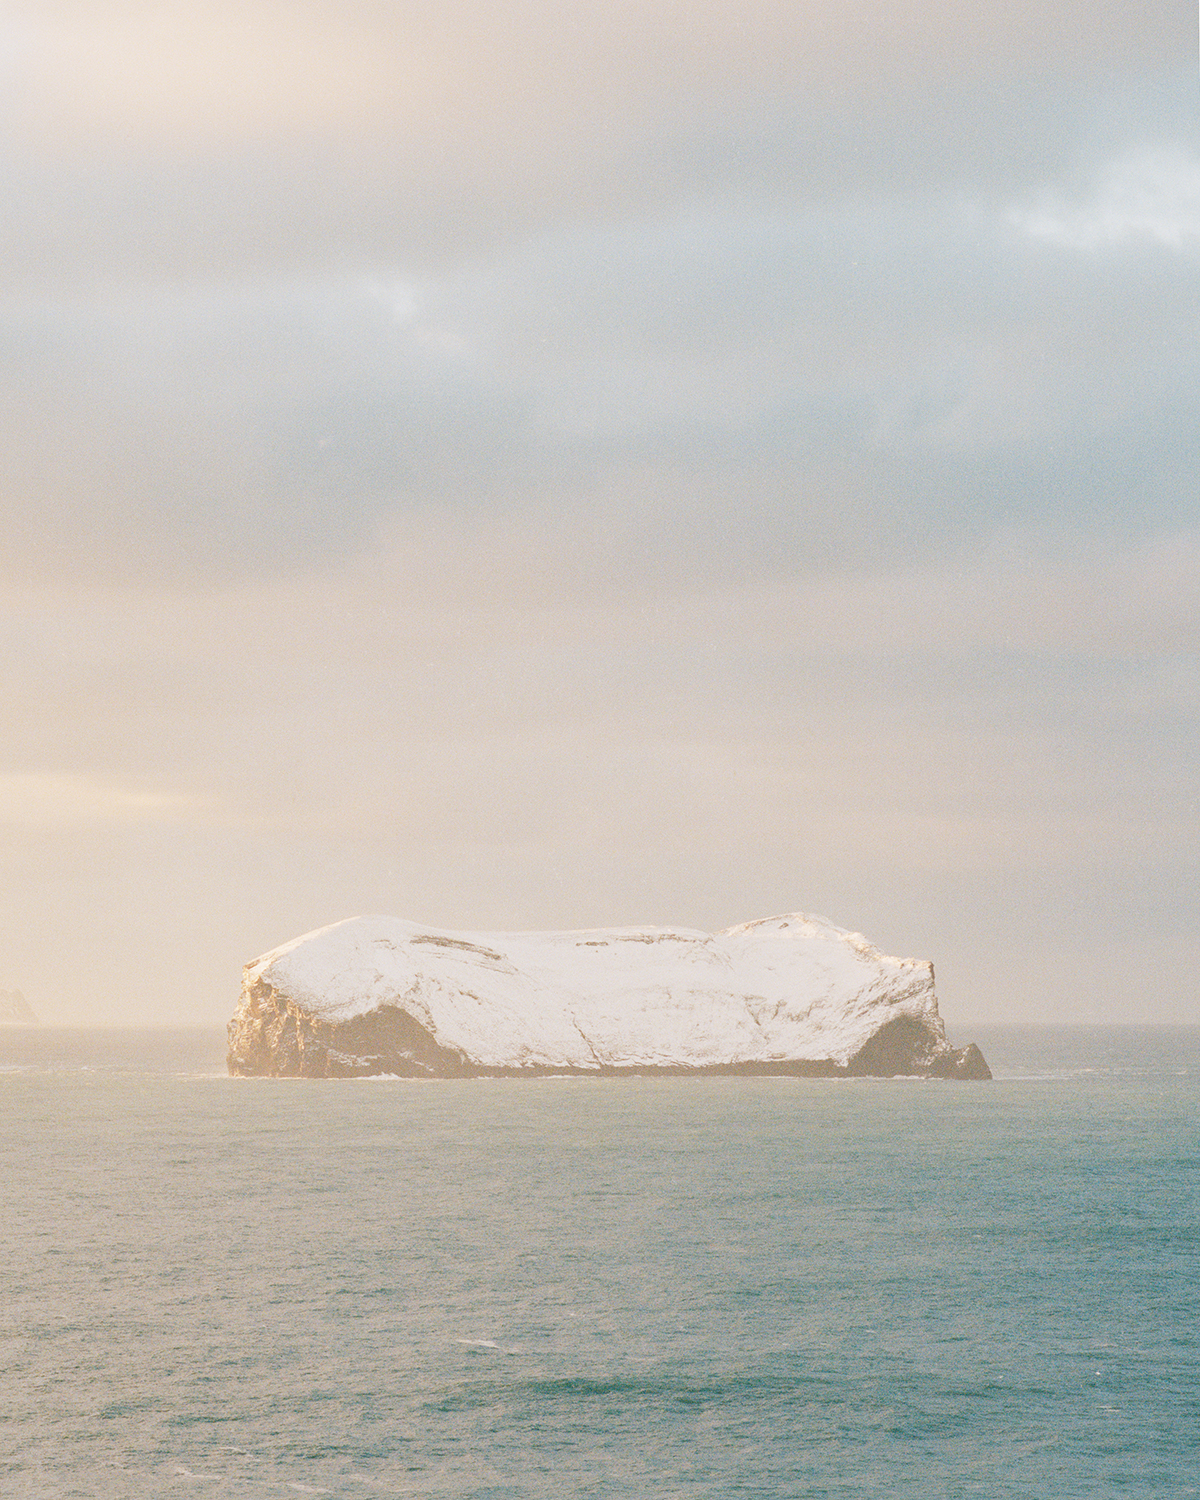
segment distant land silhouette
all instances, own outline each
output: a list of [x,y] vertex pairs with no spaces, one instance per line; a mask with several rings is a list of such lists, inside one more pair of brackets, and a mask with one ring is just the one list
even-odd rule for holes
[[24,997],[20,990],[0,991],[0,1024],[19,1024],[38,1025],[38,1018]]

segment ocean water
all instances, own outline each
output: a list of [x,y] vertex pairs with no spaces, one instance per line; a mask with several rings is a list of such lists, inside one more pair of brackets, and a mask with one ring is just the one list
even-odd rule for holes
[[628,1497],[1168,1497],[1200,1494],[1200,1030],[975,1029],[998,1078],[991,1084],[728,1078],[432,1082],[228,1080],[220,1034],[7,1030],[0,1034],[0,1494],[17,1497],[237,1496]]

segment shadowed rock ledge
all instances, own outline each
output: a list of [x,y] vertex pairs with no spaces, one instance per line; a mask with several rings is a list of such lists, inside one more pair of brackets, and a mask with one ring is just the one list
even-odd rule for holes
[[861,937],[816,918],[792,913],[712,934],[648,928],[566,933],[452,934],[391,918],[358,918],[303,936],[246,966],[241,1004],[229,1025],[228,1069],[235,1076],[348,1078],[384,1075],[435,1078],[650,1075],[914,1076],[975,1081],[992,1077],[978,1047],[952,1048],[937,1010],[931,963],[883,956]]

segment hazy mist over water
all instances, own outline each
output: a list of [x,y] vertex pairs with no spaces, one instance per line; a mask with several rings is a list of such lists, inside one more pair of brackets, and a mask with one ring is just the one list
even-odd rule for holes
[[220,1076],[216,1033],[0,1033],[2,1406],[0,1488],[26,1500],[308,1493],[534,1500],[571,1496],[980,1497],[1195,1495],[1200,1330],[1200,1030],[994,1028],[977,1033],[999,1077],[991,1084],[753,1079],[352,1082],[233,1080]]

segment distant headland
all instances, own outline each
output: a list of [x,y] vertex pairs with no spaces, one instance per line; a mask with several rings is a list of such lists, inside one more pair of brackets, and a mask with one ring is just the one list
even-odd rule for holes
[[947,1040],[935,997],[932,963],[883,955],[863,938],[810,915],[790,914],[743,924],[718,933],[646,927],[567,932],[473,933],[443,931],[393,917],[356,917],[299,937],[246,965],[241,1002],[229,1026],[228,1069],[235,1076],[342,1078],[385,1075],[446,1078],[637,1074],[725,1074],[813,1076],[907,1076],[981,1081],[992,1076],[977,1046],[954,1049]]
[[38,1025],[38,1018],[24,997],[20,990],[5,991],[0,989],[0,1024]]

